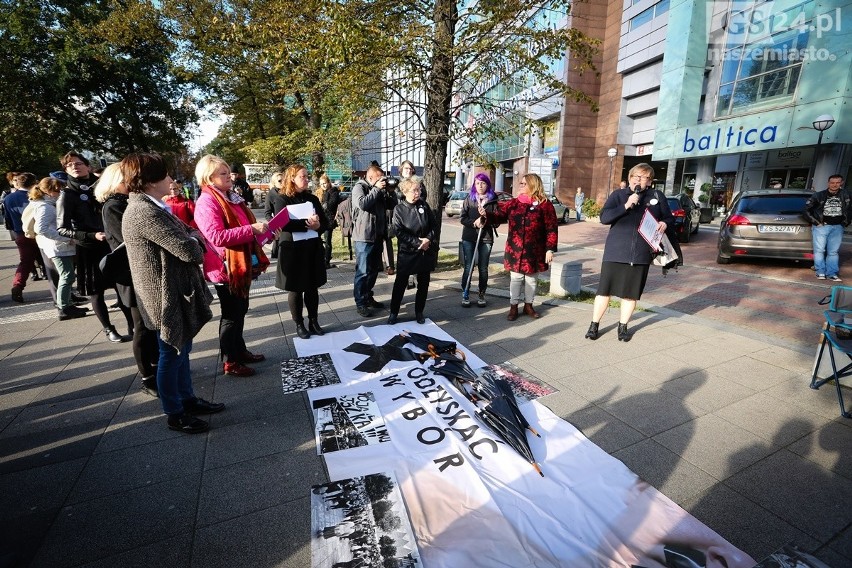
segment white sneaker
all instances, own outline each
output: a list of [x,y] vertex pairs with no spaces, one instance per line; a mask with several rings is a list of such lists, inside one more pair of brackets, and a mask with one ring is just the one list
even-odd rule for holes
[[825,280],[826,278],[827,277],[823,274],[817,274],[817,276],[816,276],[818,280]]
[[837,275],[831,275],[833,276],[828,276],[828,279],[835,282],[840,282],[843,280]]

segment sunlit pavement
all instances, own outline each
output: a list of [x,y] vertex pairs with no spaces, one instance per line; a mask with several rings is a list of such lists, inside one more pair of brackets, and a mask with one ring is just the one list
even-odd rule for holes
[[[615,340],[616,313],[606,314],[598,341],[583,339],[591,314],[590,305],[549,299],[538,308],[543,318],[506,322],[507,294],[495,285],[484,309],[460,307],[459,272],[435,274],[426,315],[491,364],[510,360],[559,389],[541,401],[725,538],[758,558],[791,540],[838,568],[852,563],[852,421],[841,418],[832,384],[814,392],[808,386],[821,309],[815,303],[830,290],[803,267],[714,266],[713,233],[702,229],[695,242],[685,246],[687,266],[665,279],[654,275],[632,325],[636,336],[627,344]],[[8,294],[17,254],[14,244],[0,241],[0,496],[0,566],[83,567],[310,567],[309,487],[327,480],[321,460],[316,454],[310,416],[303,396],[282,394],[279,361],[293,356],[294,329],[284,294],[273,287],[274,271],[263,275],[253,288],[246,335],[251,350],[267,354],[253,378],[222,377],[217,357],[218,302],[212,307],[215,315],[195,340],[191,363],[197,395],[227,404],[226,411],[210,417],[211,431],[191,437],[168,430],[158,401],[142,393],[129,345],[108,343],[94,317],[57,322],[45,282],[30,283],[24,293],[27,305],[13,304]],[[352,297],[352,263],[344,262],[329,272],[329,284],[321,290],[320,322],[328,332],[385,323],[387,311],[365,320],[356,314]],[[582,261],[584,285],[594,288],[606,228],[575,222],[561,228],[558,261]],[[388,302],[393,279],[382,275],[377,285],[377,299]],[[399,319],[413,318],[410,291]],[[451,223],[445,223],[444,244],[452,249]],[[112,312],[113,323],[123,331],[120,313]]]

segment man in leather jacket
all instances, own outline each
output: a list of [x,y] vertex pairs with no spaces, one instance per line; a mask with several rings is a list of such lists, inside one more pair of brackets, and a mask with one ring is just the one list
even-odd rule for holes
[[842,187],[844,179],[842,175],[836,174],[829,177],[827,189],[813,194],[808,200],[806,205],[805,216],[812,224],[812,238],[814,254],[814,263],[817,278],[822,280],[827,279],[838,282],[842,280],[839,275],[839,250],[842,240],[844,229],[852,223],[852,195]]

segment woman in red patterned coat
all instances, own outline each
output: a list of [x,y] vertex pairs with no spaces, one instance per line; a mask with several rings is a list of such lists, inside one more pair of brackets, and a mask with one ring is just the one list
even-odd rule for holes
[[488,214],[480,205],[480,215],[485,216],[491,222],[508,223],[508,232],[504,255],[504,267],[510,271],[510,309],[506,319],[513,321],[518,317],[518,305],[523,298],[524,304],[523,313],[537,319],[539,315],[533,308],[532,302],[535,294],[537,273],[547,270],[557,248],[558,224],[554,207],[545,194],[541,178],[535,174],[525,174],[519,184],[519,193],[515,198],[499,203],[497,211]]

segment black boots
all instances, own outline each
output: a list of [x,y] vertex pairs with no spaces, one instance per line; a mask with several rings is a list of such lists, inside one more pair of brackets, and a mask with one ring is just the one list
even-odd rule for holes
[[301,320],[296,322],[296,332],[298,336],[303,339],[307,339],[310,338],[310,334],[303,324],[305,323]]
[[629,342],[632,337],[632,333],[628,332],[627,323],[618,323],[618,329],[617,336],[619,341]]
[[111,325],[103,329],[103,331],[110,342],[126,342],[132,338],[127,336],[122,336],[116,331],[114,326]]
[[586,339],[596,340],[598,337],[599,327],[599,323],[595,322],[591,322],[588,330],[585,336]]
[[324,330],[320,326],[318,322],[317,318],[309,318],[309,323],[308,328],[311,334],[320,336],[324,335]]

